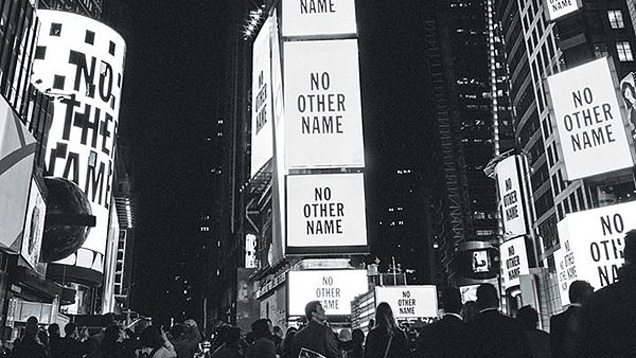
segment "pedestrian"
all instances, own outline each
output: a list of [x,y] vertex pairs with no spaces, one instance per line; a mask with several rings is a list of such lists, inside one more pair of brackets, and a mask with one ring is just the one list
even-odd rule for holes
[[38,336],[39,330],[37,317],[30,316],[25,327],[24,335],[20,341],[14,348],[13,354],[13,358],[46,358],[48,357],[45,345],[40,340]]
[[222,345],[211,355],[211,358],[243,358],[244,356],[243,348],[240,344],[240,328],[231,326],[227,330],[224,336]]
[[288,358],[292,357],[293,343],[296,334],[298,330],[294,327],[291,327],[287,329],[285,336],[281,345],[281,349],[279,353],[280,357],[283,358]]
[[528,305],[521,308],[517,313],[517,320],[524,329],[529,348],[530,348],[533,358],[551,358],[550,347],[550,339],[548,333],[545,332],[537,328],[538,322],[538,312],[532,307]]
[[109,326],[115,323],[115,315],[112,313],[109,313],[102,315],[101,320],[102,329],[97,333],[89,338],[88,338],[87,342],[89,351],[88,358],[100,358],[101,344],[105,336],[105,329]]
[[472,322],[467,324],[467,348],[470,356],[476,358],[531,358],[531,353],[526,340],[525,334],[520,324],[511,318],[504,315],[499,312],[499,302],[497,290],[492,284],[481,284],[477,290],[477,305],[479,312],[476,319]]
[[364,354],[364,347],[365,335],[363,331],[361,329],[357,328],[352,331],[353,350],[349,358],[363,358]]
[[422,330],[417,340],[417,346],[415,354],[416,358],[434,357],[445,358],[463,358],[467,357],[465,341],[465,335],[466,327],[460,314],[462,309],[461,294],[458,288],[454,287],[448,287],[442,291],[442,298],[444,305],[444,314],[442,319],[426,326]]
[[80,358],[85,356],[88,352],[88,347],[87,343],[79,341],[79,332],[76,324],[72,322],[65,324],[64,330],[65,332],[65,337],[60,341],[59,351],[55,351],[57,356],[51,358],[59,357],[64,358]]
[[338,334],[338,341],[337,341],[340,353],[340,358],[349,358],[353,351],[354,347],[354,343],[352,339],[352,335],[351,331],[347,328],[342,328]]
[[463,306],[461,312],[462,320],[463,318],[464,323],[469,323],[475,320],[477,317],[479,313],[479,309],[477,307],[477,303],[474,301],[468,301],[463,304]]
[[402,358],[411,357],[412,355],[409,349],[406,334],[397,325],[390,306],[386,302],[382,302],[376,307],[375,322],[375,327],[369,333],[367,337],[364,353],[364,358]]
[[636,357],[636,230],[631,230],[625,235],[623,252],[624,264],[618,271],[618,281],[599,290],[590,297],[588,303],[584,305],[581,313],[580,338],[577,349],[579,357],[613,358]]
[[176,358],[177,354],[172,344],[171,344],[162,328],[158,328],[154,325],[150,325],[145,328],[141,334],[140,341],[141,348],[136,350],[135,355],[138,358]]
[[134,357],[134,351],[130,350],[128,346],[124,344],[125,334],[121,326],[114,323],[107,327],[104,332],[105,333],[104,338],[100,346],[101,354],[101,358],[130,358]]
[[325,324],[326,320],[326,315],[324,309],[319,301],[311,301],[305,305],[305,316],[308,321],[307,325],[296,334],[293,345],[292,357],[297,358],[303,349],[315,352],[327,358],[339,358],[339,352],[337,342],[330,327]]
[[251,327],[255,341],[248,347],[245,357],[248,358],[276,358],[276,352],[275,345],[271,338],[272,334],[272,330],[271,323],[266,318],[261,318],[252,323]]
[[585,305],[595,290],[587,281],[578,280],[571,283],[567,293],[571,303],[567,310],[550,318],[550,345],[552,358],[573,358],[575,355],[574,349],[579,331],[582,307]]
[[272,341],[274,342],[276,349],[278,355],[280,351],[283,338],[283,332],[280,326],[274,326],[273,329]]
[[183,327],[183,331],[180,336],[176,341],[176,345],[175,343],[174,346],[179,358],[193,358],[199,350],[199,344],[201,341],[202,337],[198,329],[198,326],[195,320],[189,319],[184,322]]
[[60,353],[61,351],[62,339],[60,335],[60,328],[58,324],[54,323],[49,325],[48,329],[49,335],[49,354],[51,358],[61,358]]

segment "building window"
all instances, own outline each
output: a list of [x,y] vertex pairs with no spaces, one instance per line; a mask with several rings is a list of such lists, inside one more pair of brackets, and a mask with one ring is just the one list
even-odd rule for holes
[[603,58],[609,55],[609,53],[608,48],[606,43],[594,43],[593,46],[594,54],[595,58]]
[[93,45],[94,44],[95,34],[94,32],[87,30],[85,36],[85,43]]
[[620,42],[616,43],[617,52],[618,52],[619,61],[624,62],[633,61],[633,56],[631,48],[629,42]]
[[612,29],[621,29],[625,28],[625,25],[623,20],[622,13],[620,10],[608,10],[607,15],[608,13],[608,18]]
[[115,55],[115,43],[111,41],[110,40],[109,47],[109,54],[114,55]]
[[65,76],[55,75],[54,74],[54,78],[53,87],[55,89],[59,89],[63,90],[64,88],[65,80]]
[[37,46],[36,48],[35,55],[35,59],[45,59],[46,51],[46,46]]
[[52,23],[51,25],[50,32],[50,36],[57,36],[57,37],[61,36],[61,34],[62,24],[58,23]]

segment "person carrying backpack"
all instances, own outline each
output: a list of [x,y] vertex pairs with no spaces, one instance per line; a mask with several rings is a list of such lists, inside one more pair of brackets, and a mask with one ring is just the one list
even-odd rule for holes
[[162,328],[160,329],[153,325],[146,327],[142,333],[140,339],[141,348],[139,348],[135,353],[136,358],[176,358],[177,355],[173,345],[171,344]]

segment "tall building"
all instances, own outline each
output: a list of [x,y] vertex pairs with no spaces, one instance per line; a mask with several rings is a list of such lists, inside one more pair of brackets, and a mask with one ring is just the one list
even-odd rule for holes
[[[594,178],[570,180],[566,176],[563,152],[556,129],[557,125],[551,111],[546,78],[550,76],[596,59],[610,56],[616,71],[617,80],[622,79],[636,68],[631,46],[636,46],[633,21],[633,2],[623,0],[601,1],[581,1],[582,7],[572,13],[552,21],[547,18],[548,11],[546,2],[533,0],[498,1],[496,7],[501,20],[506,46],[507,60],[511,75],[511,97],[514,110],[515,139],[518,151],[527,161],[531,203],[530,218],[536,240],[534,249],[538,254],[538,267],[544,267],[553,275],[556,269],[553,253],[563,246],[557,230],[557,224],[567,214],[631,200],[634,188],[632,174],[610,174],[600,181]],[[558,299],[550,290],[557,280],[553,277],[547,281],[541,294],[545,311],[550,312],[561,309]]]
[[102,0],[37,0],[38,8],[42,9],[55,10],[75,13],[99,20],[102,16],[104,4]]

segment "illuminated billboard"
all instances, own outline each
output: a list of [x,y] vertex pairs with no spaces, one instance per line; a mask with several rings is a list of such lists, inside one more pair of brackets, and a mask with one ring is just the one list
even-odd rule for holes
[[15,253],[19,253],[21,248],[21,240],[23,236],[23,229],[29,201],[29,192],[32,182],[32,177],[36,147],[36,141],[4,98],[0,96],[0,246]]
[[356,25],[355,4],[354,0],[282,0],[282,6],[283,36],[289,37],[294,36],[314,36],[337,35],[356,34]]
[[548,13],[549,19],[553,21],[564,16],[572,13],[576,11],[582,7],[580,0],[545,0],[545,4]]
[[341,40],[286,42],[284,46],[285,59],[284,63],[285,135],[285,161],[287,169],[296,168],[363,167],[364,161],[361,102],[359,83],[359,72],[357,40]]
[[634,163],[621,108],[618,102],[617,85],[611,59],[606,57],[557,74],[547,78],[553,110],[562,151],[568,180],[574,180],[632,167]]
[[311,253],[313,248],[319,252],[345,252],[356,252],[366,249],[367,241],[365,199],[363,174],[359,173],[347,174],[303,175],[287,176],[287,253]]
[[636,228],[636,202],[628,202],[570,214],[557,224],[558,232],[562,250],[555,257],[562,296],[562,302],[567,302],[567,290],[570,283],[575,280],[587,280],[596,290],[616,282],[619,268],[624,262],[623,255],[624,237],[627,232]]
[[376,307],[383,302],[388,303],[392,310],[395,318],[413,318],[438,317],[438,309],[437,290],[435,286],[385,286],[383,287],[375,286],[375,303]]
[[289,271],[287,280],[288,294],[288,312],[289,316],[305,316],[304,308],[306,304],[312,301],[320,301],[327,315],[351,315],[351,301],[357,296],[369,291],[368,285],[367,270],[312,270],[310,271]]
[[[84,191],[91,204],[93,213],[96,217],[96,225],[91,230],[83,246],[75,254],[55,263],[77,267],[77,272],[90,272],[96,285],[99,274],[103,273],[107,236],[116,144],[119,121],[120,103],[126,46],[123,38],[114,30],[95,20],[71,13],[58,11],[40,10],[38,14],[41,24],[32,79],[43,92],[55,98],[55,110],[48,139],[46,160],[47,175],[65,178],[74,182]],[[73,272],[67,272],[72,278]]]
[[272,158],[273,150],[272,113],[271,59],[270,32],[272,21],[268,18],[264,23],[260,31],[253,44],[252,90],[251,149],[251,176],[254,176],[263,165]]
[[24,221],[24,226],[22,238],[22,243],[20,253],[24,260],[34,269],[39,261],[41,246],[44,230],[46,211],[46,205],[40,189],[35,180],[31,180],[31,186],[26,214]]
[[525,216],[525,210],[523,194],[519,174],[517,156],[512,156],[503,160],[498,163],[495,170],[497,177],[499,200],[501,211],[501,215],[504,228],[504,240],[518,236],[527,234],[527,226]]
[[520,285],[520,281],[519,276],[529,274],[529,267],[525,241],[525,237],[519,237],[506,241],[500,245],[500,254],[502,275],[502,279],[504,288],[509,288]]

